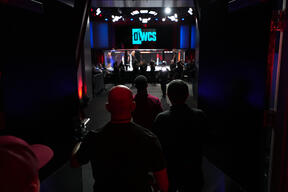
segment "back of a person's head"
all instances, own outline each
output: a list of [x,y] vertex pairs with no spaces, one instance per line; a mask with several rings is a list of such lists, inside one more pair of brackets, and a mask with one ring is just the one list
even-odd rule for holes
[[130,110],[131,104],[133,101],[133,94],[131,90],[127,87],[123,85],[117,85],[119,86],[115,86],[110,89],[108,96],[109,112],[113,113],[113,114],[129,112]]
[[13,136],[0,136],[0,192],[38,192],[40,184],[39,185],[38,171],[41,167],[45,165],[53,156],[53,151],[49,147],[42,145],[30,145],[21,139]]
[[188,85],[183,81],[179,79],[178,79],[171,81],[168,85],[167,92],[170,102],[171,100],[172,105],[183,104],[185,103],[187,98],[189,94]]
[[140,75],[136,77],[134,81],[135,86],[137,89],[138,90],[146,90],[147,88],[148,83],[147,79],[144,75]]

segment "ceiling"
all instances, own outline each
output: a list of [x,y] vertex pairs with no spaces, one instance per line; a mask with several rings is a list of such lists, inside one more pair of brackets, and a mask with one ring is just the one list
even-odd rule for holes
[[194,7],[194,0],[91,0],[91,7],[95,8],[98,7]]
[[[159,24],[160,23],[165,24],[169,24],[177,22],[186,23],[195,23],[195,17],[191,8],[181,7],[172,7],[169,14],[165,13],[164,8],[160,7],[153,7],[149,8],[145,7],[135,7],[131,8],[123,7],[101,7],[98,15],[97,12],[98,9],[92,8],[90,12],[90,18],[94,21],[112,21],[116,23],[130,23],[134,24],[139,23]],[[114,21],[113,21],[116,16],[120,18]],[[165,21],[161,20],[165,17]],[[132,13],[137,12],[136,15]],[[146,10],[146,13],[142,12]]]

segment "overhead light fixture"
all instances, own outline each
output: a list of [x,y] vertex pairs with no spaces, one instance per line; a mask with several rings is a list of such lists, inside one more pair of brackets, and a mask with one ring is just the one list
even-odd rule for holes
[[111,18],[112,16],[112,22],[116,22],[120,20],[122,17],[123,16],[116,16],[112,15]]
[[139,11],[137,10],[135,10],[131,12],[131,16],[132,14],[133,16],[139,14]]
[[158,13],[155,11],[149,11],[149,14],[156,16]]
[[147,14],[148,12],[148,10],[140,10],[140,13],[143,14]]
[[166,18],[162,18],[162,21],[165,22]]
[[171,8],[170,7],[166,7],[165,9],[165,13],[168,14],[172,13],[171,12]]
[[178,19],[179,18],[175,17],[175,15],[178,16],[175,14],[174,16],[169,16],[168,17],[171,21],[178,22]]
[[147,22],[151,20],[151,18],[143,18],[142,21],[142,23],[149,23]]
[[150,16],[149,18],[145,18],[139,17],[139,20],[143,23],[145,23],[143,24],[149,23],[147,22],[151,20]]
[[97,8],[96,11],[96,15],[98,16],[101,12],[100,8]]
[[191,15],[193,15],[193,9],[191,8],[189,8],[188,13]]

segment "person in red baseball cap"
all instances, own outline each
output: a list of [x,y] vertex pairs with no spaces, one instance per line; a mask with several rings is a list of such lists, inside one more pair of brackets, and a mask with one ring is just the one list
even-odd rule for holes
[[50,161],[53,156],[53,151],[47,146],[39,144],[30,145],[26,142],[18,137],[12,136],[0,136],[0,192],[40,192],[40,183],[38,173],[39,169],[45,165]]

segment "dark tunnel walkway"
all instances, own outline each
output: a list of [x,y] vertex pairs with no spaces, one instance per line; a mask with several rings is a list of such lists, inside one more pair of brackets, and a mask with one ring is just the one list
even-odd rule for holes
[[[79,188],[81,188],[82,187],[82,192],[89,192],[93,191],[93,185],[94,181],[93,179],[91,166],[89,163],[81,168],[75,169],[70,168],[68,163],[63,168],[59,170],[56,174],[51,176],[45,180],[41,184],[41,192],[60,192],[65,191],[74,192],[79,192]],[[244,192],[239,185],[226,175],[219,169],[209,162],[207,158],[203,156],[203,168],[205,184],[204,187],[203,192]],[[110,117],[108,113],[105,108],[105,104],[107,100],[107,96],[108,90],[114,85],[110,84],[105,85],[106,90],[103,91],[94,97],[90,102],[85,112],[87,117],[92,118],[87,126],[89,130],[96,129],[102,127],[107,121],[108,123]],[[163,109],[164,110],[168,109],[170,105],[168,98],[161,98],[162,93],[159,84],[153,85],[149,84],[148,88],[148,92],[153,95],[158,97],[161,101]],[[186,103],[191,107],[196,106],[196,102],[191,95],[192,91],[192,85],[190,85],[189,88],[190,95]],[[79,187],[72,189],[70,185],[72,183],[79,183]],[[82,184],[81,186],[81,181],[77,180],[77,176],[73,177],[75,174],[82,175]],[[132,88],[133,93],[136,94],[136,89]],[[131,87],[131,84],[126,84],[126,86]]]

